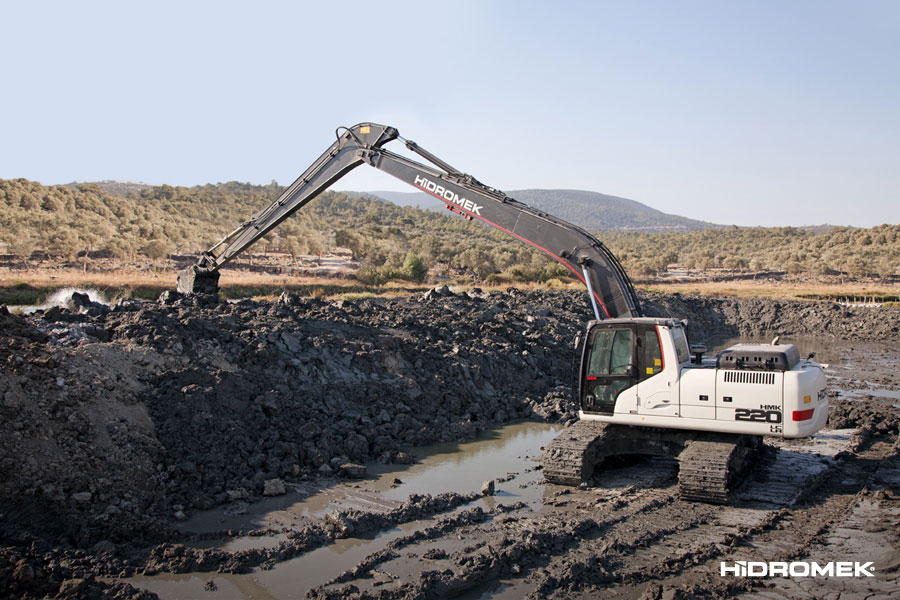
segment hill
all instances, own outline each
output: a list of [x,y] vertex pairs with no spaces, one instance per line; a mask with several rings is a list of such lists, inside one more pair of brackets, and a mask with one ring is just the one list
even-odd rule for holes
[[[153,186],[123,196],[110,193],[99,185],[47,186],[23,179],[0,180],[0,238],[9,254],[29,258],[34,251],[67,258],[98,251],[133,262],[137,254],[160,259],[172,255],[204,250],[276,198],[283,189],[275,184],[260,186],[236,182],[191,187]],[[397,273],[421,271],[421,264],[448,272],[473,274],[483,279],[500,272],[509,280],[530,280],[563,277],[567,274],[538,251],[479,223],[466,221],[441,209],[440,202],[427,202],[435,211],[396,205],[374,197],[354,197],[329,190],[257,243],[254,251],[276,251],[292,255],[317,254],[334,246],[350,248],[356,258],[362,260],[361,276],[377,282],[393,278]],[[592,205],[597,214],[617,215],[619,226],[605,229],[599,236],[633,276],[663,271],[671,262],[695,269],[780,270],[793,274],[841,272],[858,276],[895,274],[900,263],[900,225],[884,225],[868,229],[824,228],[817,233],[798,228],[703,228],[656,232],[628,230],[615,207],[623,209],[632,227],[650,227],[662,213],[619,198],[604,212],[598,194],[584,192],[581,201]],[[553,208],[554,196],[542,190],[530,198],[527,191],[516,194],[533,204],[558,215],[563,211]],[[585,219],[568,217],[583,226]]]
[[155,187],[149,184],[136,182],[122,182],[111,180],[105,180],[96,182],[73,182],[68,184],[64,184],[65,186],[73,189],[77,189],[82,186],[95,186],[105,192],[111,194],[125,197],[131,194],[139,195],[142,191]]
[[[679,232],[721,227],[723,226],[662,212],[636,201],[590,191],[559,189],[555,190],[530,189],[508,191],[508,195],[526,204],[592,231],[611,229],[646,232]],[[401,206],[410,206],[430,210],[441,210],[441,204],[423,192],[406,192],[374,191],[357,195],[371,195]]]

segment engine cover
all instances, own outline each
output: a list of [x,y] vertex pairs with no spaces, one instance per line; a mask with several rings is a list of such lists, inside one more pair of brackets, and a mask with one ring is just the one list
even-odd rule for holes
[[800,361],[799,350],[792,344],[781,344],[777,345],[761,344],[738,344],[720,352],[716,361],[716,367],[720,369],[741,369],[757,371],[791,371]]

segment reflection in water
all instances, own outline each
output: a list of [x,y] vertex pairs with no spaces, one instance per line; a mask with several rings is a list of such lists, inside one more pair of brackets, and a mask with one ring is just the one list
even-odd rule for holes
[[[535,469],[541,450],[559,431],[559,426],[526,422],[484,432],[473,441],[441,444],[413,449],[409,452],[421,460],[415,465],[367,465],[371,478],[355,483],[344,482],[325,489],[302,484],[297,492],[278,498],[268,498],[248,507],[246,514],[234,515],[220,509],[199,513],[181,526],[186,531],[220,531],[224,529],[291,528],[336,509],[355,508],[370,510],[388,510],[404,502],[412,494],[466,493],[480,490],[483,481],[514,474],[508,481],[496,483],[496,496],[480,499],[476,504],[488,510],[497,504],[525,503],[539,509],[544,495],[541,472]],[[244,599],[303,598],[307,590],[323,583],[356,564],[370,554],[384,548],[393,540],[430,526],[446,514],[433,518],[403,524],[372,539],[346,538],[279,564],[270,570],[259,570],[243,575],[197,574],[142,576],[131,578],[127,582],[158,594],[161,599],[182,599],[213,596],[218,600]],[[284,535],[228,539],[203,543],[203,547],[218,547],[228,551],[277,545]],[[204,586],[211,578],[218,588],[214,594],[204,590]],[[392,488],[394,478],[403,482]],[[457,511],[468,509],[472,505],[460,507]]]
[[[412,451],[416,455],[422,457],[420,463],[398,470],[395,465],[376,465],[370,468],[370,472],[379,476],[371,486],[380,492],[384,498],[402,501],[411,494],[454,492],[465,493],[479,490],[483,482],[510,473],[520,474],[513,480],[498,484],[496,499],[505,503],[522,501],[532,505],[539,505],[542,490],[536,490],[534,486],[518,487],[540,479],[540,472],[523,472],[536,467],[540,458],[540,448],[554,438],[559,427],[533,423],[520,423],[487,432],[478,439],[470,442],[441,444]],[[396,477],[404,483],[392,490],[390,483]]]

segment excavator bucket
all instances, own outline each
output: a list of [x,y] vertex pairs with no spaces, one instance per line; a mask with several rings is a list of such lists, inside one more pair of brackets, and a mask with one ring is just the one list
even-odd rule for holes
[[218,289],[219,272],[202,270],[195,267],[189,267],[178,272],[176,283],[176,288],[178,292],[185,294],[217,294]]

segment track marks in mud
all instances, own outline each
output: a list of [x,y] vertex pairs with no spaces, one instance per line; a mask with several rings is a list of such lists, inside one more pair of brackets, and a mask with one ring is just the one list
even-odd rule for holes
[[[674,483],[660,481],[673,474],[663,461],[647,461],[631,467],[630,481],[643,479],[653,487],[632,486],[570,490],[555,488],[557,494],[545,500],[543,512],[518,511],[453,528],[451,536],[426,536],[428,543],[414,542],[375,553],[331,582],[309,592],[308,598],[367,598],[452,597],[474,589],[483,590],[503,579],[508,594],[532,598],[579,596],[602,588],[607,596],[663,593],[657,582],[662,579],[676,580],[684,593],[707,593],[711,597],[726,597],[749,587],[747,580],[723,580],[718,577],[718,562],[752,542],[761,534],[774,529],[796,503],[839,464],[834,458],[859,439],[848,432],[830,432],[821,439],[785,444],[760,473],[742,489],[737,507],[723,507],[679,501]],[[636,479],[634,470],[644,470]],[[615,474],[607,482],[617,481]]]
[[[782,448],[761,473],[739,491],[736,506],[680,505],[681,510],[704,512],[707,518],[697,518],[693,526],[680,517],[686,528],[669,535],[663,513],[650,520],[649,530],[656,523],[661,536],[647,547],[626,548],[629,554],[617,563],[615,583],[598,580],[589,561],[574,565],[559,576],[542,581],[533,597],[565,597],[569,594],[586,593],[598,585],[604,585],[604,596],[660,598],[665,590],[686,597],[726,598],[749,588],[756,582],[745,578],[722,578],[719,573],[719,561],[752,560],[787,560],[809,545],[810,538],[795,535],[788,524],[793,517],[806,509],[790,509],[822,488],[821,498],[830,498],[830,482],[841,477],[840,472],[857,472],[857,466],[834,460],[838,456],[853,460],[845,451],[860,439],[846,432],[824,432],[823,438],[782,443]],[[839,515],[839,511],[811,520],[825,527]],[[759,545],[770,538],[774,545],[763,548]],[[856,479],[853,487],[855,492],[864,482]],[[665,589],[655,582],[665,580]]]
[[[329,584],[310,591],[308,598],[377,598],[452,597],[491,582],[500,577],[513,577],[543,568],[557,556],[569,556],[585,540],[603,539],[606,531],[624,524],[636,514],[655,511],[676,501],[674,490],[655,491],[642,495],[635,487],[624,491],[616,490],[611,493],[617,501],[606,503],[594,495],[586,502],[579,502],[577,508],[580,516],[576,516],[568,505],[549,514],[522,510],[522,506],[499,506],[491,511],[492,520],[453,530],[454,538],[416,535],[395,542],[396,546],[372,555]],[[402,555],[396,552],[401,545],[407,550]],[[597,509],[599,503],[605,510]]]
[[479,493],[460,494],[448,493],[435,496],[415,495],[398,507],[386,512],[370,512],[351,509],[331,512],[325,516],[286,534],[289,539],[281,542],[272,548],[255,548],[234,552],[228,552],[217,549],[202,549],[187,547],[180,544],[162,544],[153,548],[143,570],[143,575],[152,575],[160,572],[181,573],[215,571],[229,573],[247,573],[254,567],[271,568],[277,563],[285,561],[338,539],[373,535],[407,522],[418,520],[468,504],[481,497]]
[[[831,561],[845,561],[874,562],[874,578],[810,578],[788,579],[774,578],[757,582],[753,597],[813,599],[835,594],[840,589],[841,598],[894,598],[900,591],[900,541],[896,533],[900,527],[900,441],[891,444],[883,440],[878,440],[855,455],[848,456],[831,472],[818,491],[796,510],[786,512],[774,527],[753,539],[753,552],[772,561],[802,560],[823,563]],[[735,551],[743,551],[743,560],[748,560],[745,547]]]

